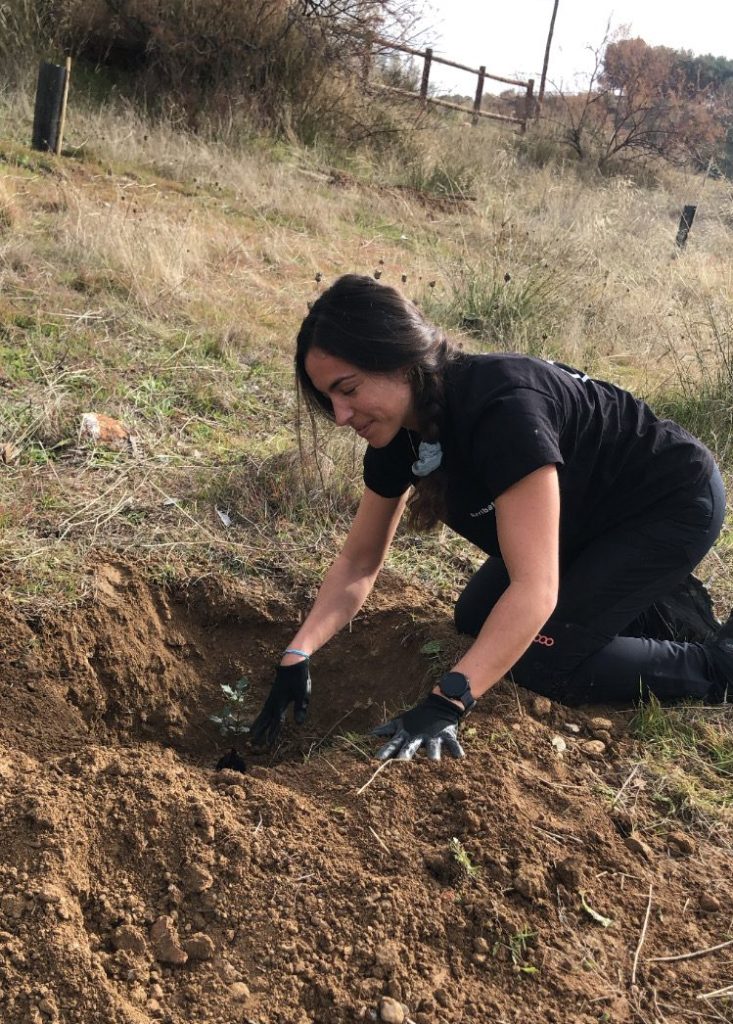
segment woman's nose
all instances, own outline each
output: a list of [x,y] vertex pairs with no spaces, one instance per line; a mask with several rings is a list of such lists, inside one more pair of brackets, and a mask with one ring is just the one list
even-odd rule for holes
[[352,416],[352,411],[348,402],[341,396],[332,396],[332,406],[336,425],[341,426],[347,425]]

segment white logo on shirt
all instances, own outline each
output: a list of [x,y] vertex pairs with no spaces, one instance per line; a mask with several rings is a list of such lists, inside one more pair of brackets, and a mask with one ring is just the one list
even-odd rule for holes
[[495,507],[493,502],[487,506],[482,508],[475,512],[469,512],[470,517],[475,518],[483,516],[493,512]]

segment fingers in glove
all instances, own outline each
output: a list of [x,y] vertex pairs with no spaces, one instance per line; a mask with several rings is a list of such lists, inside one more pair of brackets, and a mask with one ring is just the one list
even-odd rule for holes
[[412,760],[414,756],[423,744],[424,740],[424,736],[420,736],[416,737],[411,737],[405,741],[402,747],[397,755],[397,759],[404,760]]
[[455,736],[450,733],[446,733],[441,738],[448,750],[454,758],[461,758],[465,757],[465,752],[462,746]]
[[371,730],[370,735],[377,736],[394,736],[401,728],[401,718],[394,718],[382,724],[375,727]]
[[428,737],[425,743],[426,754],[428,758],[433,761],[441,761],[441,748],[442,742],[441,737]]
[[409,735],[404,730],[400,730],[394,737],[377,752],[376,757],[381,760],[385,760],[393,757],[400,749],[405,741],[409,739]]
[[273,703],[266,702],[265,706],[251,726],[249,732],[251,743],[255,746],[273,746],[281,731],[284,715],[284,709]]
[[309,697],[307,694],[305,697],[295,703],[294,710],[294,722],[299,725],[303,723],[307,717],[309,705]]

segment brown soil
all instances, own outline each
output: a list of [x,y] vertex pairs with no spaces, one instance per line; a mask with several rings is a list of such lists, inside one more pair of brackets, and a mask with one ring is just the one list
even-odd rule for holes
[[[613,802],[633,766],[634,743],[625,733],[628,716],[614,715],[611,735],[587,713],[533,705],[532,696],[502,683],[466,724],[466,761],[391,763],[359,794],[378,765],[358,751],[375,743],[356,737],[426,689],[430,664],[419,650],[426,639],[451,638],[449,617],[387,579],[363,616],[314,660],[314,710],[300,734],[291,729],[274,757],[246,755],[247,773],[213,770],[227,746],[207,717],[222,705],[219,683],[250,677],[255,710],[267,692],[277,654],[292,635],[297,602],[207,579],[173,592],[150,586],[132,566],[116,563],[97,567],[95,601],[68,614],[31,621],[0,607],[3,676],[0,691],[0,1015],[3,1024],[247,1024],[337,1023],[386,1018],[426,1024],[464,1021],[637,1022],[727,1019],[726,1003],[695,998],[730,982],[729,951],[671,963],[650,962],[651,957],[699,950],[727,939],[733,913],[729,852],[712,840],[654,826],[649,792],[632,784]],[[455,836],[477,872],[469,874],[450,850]],[[651,913],[633,971],[652,885]],[[582,903],[613,921],[604,928]],[[561,756],[551,743],[557,734],[568,744]],[[600,734],[603,752],[582,746]]]

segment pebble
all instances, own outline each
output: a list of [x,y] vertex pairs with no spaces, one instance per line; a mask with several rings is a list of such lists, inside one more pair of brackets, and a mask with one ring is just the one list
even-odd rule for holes
[[475,952],[482,953],[488,953],[490,948],[488,941],[482,937],[476,937],[473,941],[473,948]]
[[699,904],[701,910],[712,913],[719,911],[721,907],[719,900],[714,896],[704,892],[700,897]]
[[554,735],[551,740],[551,745],[559,755],[563,753],[567,750],[567,744],[565,740],[560,735]]
[[250,997],[250,991],[248,986],[242,982],[236,982],[231,984],[229,990],[230,997],[235,1001],[240,1002],[246,1002]]
[[592,757],[602,757],[606,750],[606,745],[600,740],[592,740],[584,741],[581,745],[581,749],[587,754]]
[[547,697],[539,696],[532,701],[532,710],[535,716],[539,718],[544,718],[549,716],[552,711],[552,703]]
[[580,727],[578,724],[569,722],[565,724],[565,729],[569,732],[573,734],[578,734],[580,731]]
[[400,1002],[388,996],[383,996],[380,1002],[380,1019],[387,1024],[403,1024],[405,1017],[404,1011]]
[[589,722],[589,726],[592,731],[603,731],[611,733],[613,730],[613,723],[611,719],[603,717],[592,717]]

